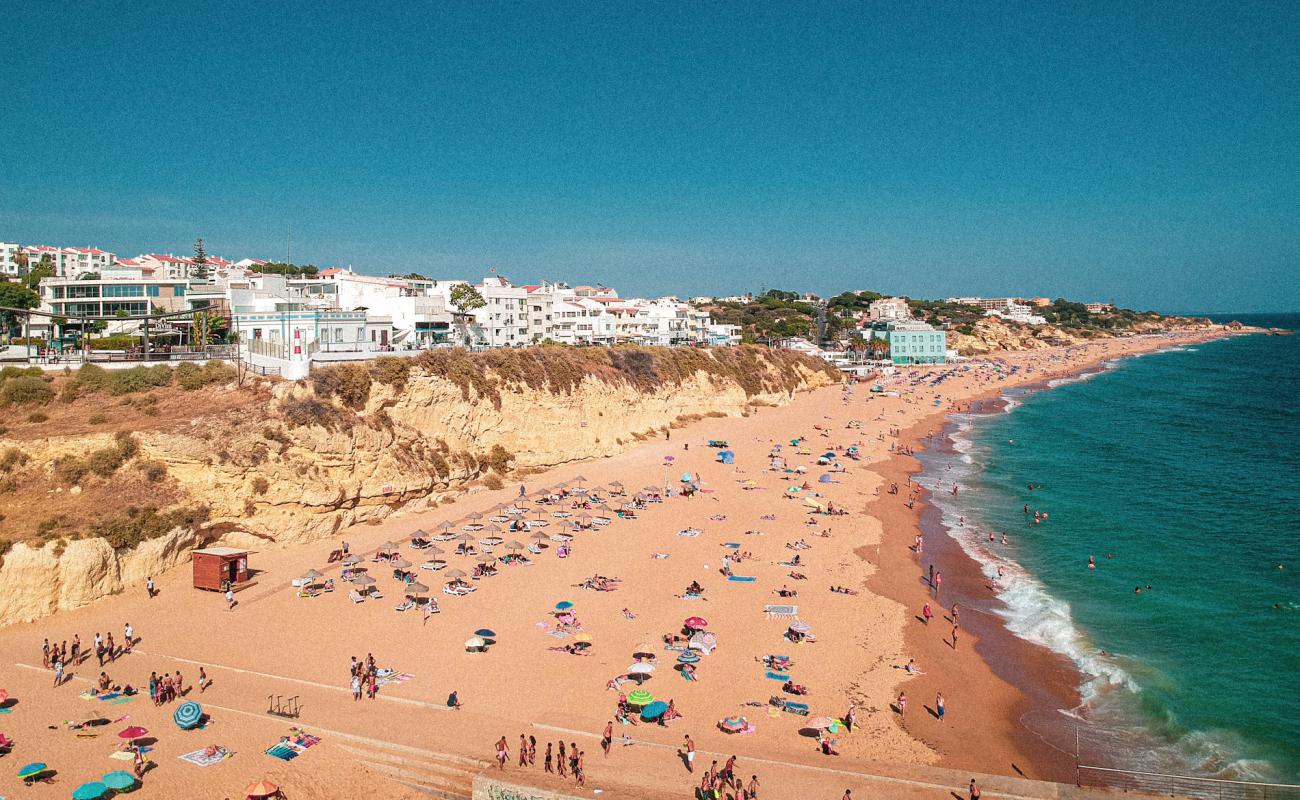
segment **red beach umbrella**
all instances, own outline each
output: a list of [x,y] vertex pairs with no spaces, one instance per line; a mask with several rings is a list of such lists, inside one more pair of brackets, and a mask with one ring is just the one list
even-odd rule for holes
[[126,740],[132,740],[144,737],[148,735],[148,729],[138,726],[129,726],[118,733],[119,738]]
[[684,620],[684,626],[691,629],[700,630],[707,628],[708,622],[704,619],[698,616],[692,616]]

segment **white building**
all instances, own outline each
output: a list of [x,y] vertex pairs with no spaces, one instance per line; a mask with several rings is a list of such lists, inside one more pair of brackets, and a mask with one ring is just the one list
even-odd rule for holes
[[1033,313],[1033,309],[1029,306],[1021,303],[1009,301],[1005,308],[985,311],[985,316],[998,318],[1027,325],[1041,325],[1046,324],[1046,319],[1041,315]]
[[868,317],[872,322],[889,321],[904,321],[911,318],[911,313],[906,298],[881,298],[874,301],[868,306]]
[[75,278],[85,274],[101,272],[118,262],[115,254],[95,248],[87,247],[57,247],[45,245],[22,246],[17,244],[0,242],[0,274],[18,276],[18,252],[26,253],[29,271],[38,267],[44,258],[48,260],[57,278]]
[[341,310],[366,310],[371,318],[386,318],[392,320],[392,345],[402,347],[421,347],[448,342],[451,333],[452,317],[448,307],[451,283],[426,282],[436,286],[423,289],[406,280],[359,275],[349,270],[327,269],[321,272],[317,280],[307,282],[311,286],[332,289],[334,306]]

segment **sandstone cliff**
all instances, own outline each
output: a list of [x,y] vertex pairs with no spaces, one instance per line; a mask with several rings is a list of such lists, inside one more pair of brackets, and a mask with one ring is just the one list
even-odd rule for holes
[[[492,486],[503,474],[614,454],[679,422],[708,415],[741,415],[753,406],[784,404],[800,391],[830,384],[838,375],[813,359],[747,348],[720,365],[707,352],[651,354],[642,359],[601,355],[450,357],[333,368],[311,382],[277,383],[242,405],[216,397],[234,388],[216,389],[211,403],[218,413],[198,415],[131,435],[128,462],[104,477],[91,472],[69,479],[68,461],[73,455],[110,451],[123,435],[108,432],[0,440],[0,449],[18,444],[31,479],[15,487],[18,494],[61,521],[42,526],[35,520],[5,519],[10,540],[21,538],[17,523],[38,528],[26,541],[13,542],[0,563],[0,624],[24,621],[85,604],[188,561],[188,550],[209,541],[262,546],[320,539],[354,523],[381,519],[399,508],[423,508],[480,480]],[[165,515],[142,524],[140,505],[152,498],[157,505],[203,509],[185,518],[203,523],[166,529]],[[147,467],[152,480],[146,484],[131,464]]]

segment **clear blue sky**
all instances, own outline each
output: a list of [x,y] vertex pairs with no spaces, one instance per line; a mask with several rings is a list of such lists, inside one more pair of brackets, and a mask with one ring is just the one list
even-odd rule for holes
[[1288,310],[1300,307],[1300,3],[963,3],[739,4],[367,3],[335,8],[327,2],[10,3],[0,72],[0,240],[97,245],[128,255],[153,250],[187,253],[198,235],[219,255],[283,258],[286,223],[294,224],[294,261],[478,278],[491,265],[513,278],[601,281],[631,293],[713,293],[779,286],[820,291],[862,287],[922,296],[957,294],[1049,294],[1170,310]]

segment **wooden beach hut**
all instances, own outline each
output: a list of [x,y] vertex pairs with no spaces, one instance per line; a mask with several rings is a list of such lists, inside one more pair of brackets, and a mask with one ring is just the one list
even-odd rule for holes
[[241,549],[225,547],[211,547],[192,551],[193,577],[194,588],[218,591],[224,590],[226,582],[236,589],[250,580],[248,561],[249,551]]

